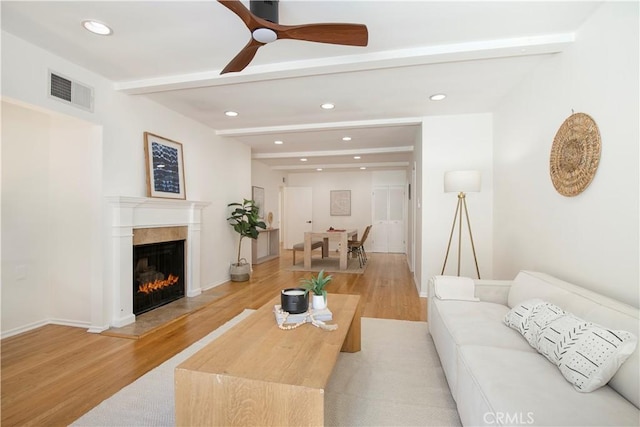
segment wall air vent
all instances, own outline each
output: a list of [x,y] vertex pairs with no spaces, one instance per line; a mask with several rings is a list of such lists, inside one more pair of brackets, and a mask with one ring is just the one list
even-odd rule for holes
[[72,80],[56,72],[49,71],[49,96],[55,99],[88,111],[93,112],[93,88]]

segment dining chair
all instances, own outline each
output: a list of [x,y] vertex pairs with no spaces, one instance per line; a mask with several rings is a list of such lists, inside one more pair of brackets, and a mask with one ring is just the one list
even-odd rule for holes
[[368,225],[363,233],[361,240],[352,240],[348,241],[348,249],[349,253],[354,254],[358,257],[360,268],[362,268],[366,263],[368,261],[364,247],[364,244],[373,225]]

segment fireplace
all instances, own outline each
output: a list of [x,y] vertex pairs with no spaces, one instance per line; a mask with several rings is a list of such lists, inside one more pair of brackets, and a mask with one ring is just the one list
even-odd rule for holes
[[185,296],[185,262],[184,252],[185,240],[172,241],[138,245],[133,246],[133,314],[138,315],[172,302]]
[[[119,196],[107,197],[110,208],[111,237],[109,247],[109,260],[105,274],[105,288],[103,292],[95,292],[93,302],[96,307],[92,312],[92,325],[89,331],[99,333],[111,327],[121,327],[135,322],[132,286],[135,268],[133,264],[133,248],[140,245],[177,241],[183,241],[183,265],[182,284],[185,297],[193,297],[201,294],[200,273],[200,235],[202,210],[210,203],[197,201]],[[147,261],[147,265],[158,267],[156,261]],[[163,272],[165,276],[165,281],[168,277],[167,272]]]

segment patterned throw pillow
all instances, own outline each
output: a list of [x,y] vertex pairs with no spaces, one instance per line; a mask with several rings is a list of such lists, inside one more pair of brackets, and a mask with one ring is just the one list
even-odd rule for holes
[[546,303],[541,299],[535,298],[522,302],[514,307],[505,315],[504,322],[506,325],[519,332],[526,338],[528,339],[530,323],[530,319],[536,308]]
[[637,338],[631,333],[624,331],[614,331],[581,319],[555,305],[540,299],[530,299],[516,306],[508,312],[504,319],[506,325],[518,331],[526,338],[530,345],[558,367],[562,375],[580,392],[591,392],[607,384],[627,358],[633,353],[637,345]]
[[549,302],[544,302],[541,304],[537,304],[531,314],[528,333],[524,335],[531,346],[539,350],[540,350],[540,342],[539,333],[553,321],[566,314],[566,312],[559,307]]
[[540,353],[556,364],[564,377],[580,392],[591,392],[608,383],[623,363],[635,350],[637,343],[637,338],[631,333],[624,331],[613,331],[598,325],[587,322],[571,314],[566,314],[554,320],[541,330],[538,336],[538,349]]
[[536,331],[534,334],[535,343],[534,347],[543,355],[554,364],[558,365],[561,358],[560,349],[566,349],[566,345],[576,340],[590,328],[592,324],[584,321],[570,314],[566,314],[563,310],[560,314],[547,317],[550,320],[545,323],[540,322],[540,327],[533,327]]

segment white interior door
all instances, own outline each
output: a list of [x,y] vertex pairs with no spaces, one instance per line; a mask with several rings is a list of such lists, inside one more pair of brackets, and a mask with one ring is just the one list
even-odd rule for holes
[[382,186],[374,188],[373,195],[373,227],[370,233],[371,237],[371,252],[398,253],[405,253],[405,208],[406,204],[404,186]]
[[389,192],[388,187],[375,187],[373,193],[373,226],[370,232],[371,246],[371,252],[388,252],[388,241],[387,236],[388,232],[387,228],[388,224],[388,197]]
[[284,219],[284,249],[292,249],[293,245],[304,241],[304,233],[308,231],[312,231],[312,191],[311,187],[285,187],[283,192],[284,196],[284,208],[285,212]]
[[405,192],[403,186],[390,186],[388,196],[389,206],[388,204],[389,212],[388,224],[387,228],[388,232],[387,238],[388,252],[397,253],[405,253],[405,223],[404,219],[405,211]]

